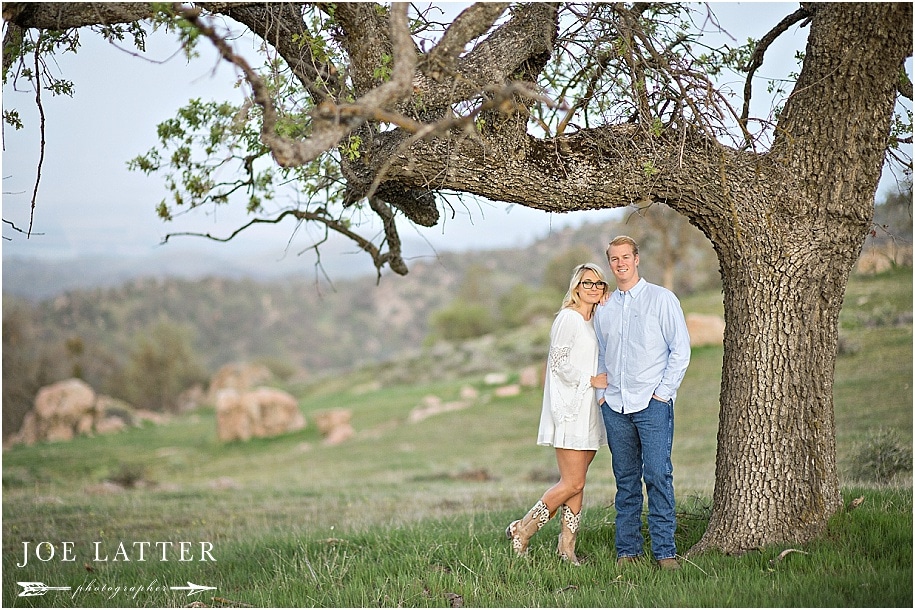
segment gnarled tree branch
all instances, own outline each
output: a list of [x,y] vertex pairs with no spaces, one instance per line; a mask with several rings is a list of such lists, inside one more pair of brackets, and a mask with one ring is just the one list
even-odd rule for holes
[[744,87],[744,104],[739,123],[746,129],[749,116],[749,107],[752,95],[752,80],[757,69],[762,65],[765,53],[774,41],[792,25],[810,17],[809,11],[803,7],[784,18],[758,42],[746,70],[747,76]]

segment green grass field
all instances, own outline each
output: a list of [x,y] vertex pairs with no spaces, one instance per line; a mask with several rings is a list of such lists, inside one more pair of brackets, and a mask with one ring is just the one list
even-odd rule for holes
[[[893,429],[912,454],[912,271],[908,269],[851,281],[840,328],[844,348],[837,364],[835,388],[838,456],[846,503],[863,496],[861,507],[835,515],[826,538],[801,547],[779,546],[737,557],[691,556],[678,574],[661,573],[647,565],[618,570],[613,547],[613,482],[608,451],[600,452],[590,471],[578,549],[588,560],[579,568],[560,563],[554,554],[559,525],[552,521],[534,538],[528,558],[514,558],[502,533],[507,523],[524,512],[557,477],[553,451],[534,445],[541,396],[538,388],[525,389],[519,397],[499,398],[478,379],[372,389],[370,371],[294,388],[306,417],[329,407],[352,408],[357,437],[337,446],[325,446],[314,426],[284,437],[223,445],[216,440],[214,411],[206,409],[177,417],[168,425],[139,427],[120,434],[7,450],[3,457],[3,607],[173,607],[199,602],[208,606],[331,606],[636,607],[663,606],[834,607],[839,606],[912,607],[912,501],[911,472],[887,486],[852,480],[849,473],[863,442],[879,430]],[[678,545],[684,553],[704,532],[713,485],[721,349],[696,349],[677,403],[674,461],[679,514]],[[409,424],[408,413],[430,394],[454,401],[465,384],[478,388],[480,398],[468,408]],[[22,598],[20,581],[71,587]],[[694,309],[714,310],[714,298],[701,294]],[[105,487],[106,479],[135,482],[128,490]],[[189,595],[188,583],[217,588]],[[154,543],[168,541],[175,546],[162,556]],[[213,561],[201,551],[200,542],[209,543]],[[190,542],[182,559],[180,541]],[[26,542],[30,561],[22,565]],[[73,542],[66,555],[62,542]]]

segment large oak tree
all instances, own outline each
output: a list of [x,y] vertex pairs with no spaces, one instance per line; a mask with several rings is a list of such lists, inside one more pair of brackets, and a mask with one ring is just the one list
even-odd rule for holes
[[[137,170],[163,174],[175,197],[159,209],[167,218],[175,207],[230,203],[244,193],[255,224],[293,217],[342,233],[357,242],[381,268],[407,274],[397,222],[435,226],[460,192],[555,212],[663,203],[687,217],[712,243],[720,262],[726,323],[714,500],[709,528],[695,548],[739,552],[776,542],[808,540],[822,533],[828,520],[840,507],[832,394],[840,312],[848,277],[871,226],[875,194],[891,135],[896,96],[913,94],[903,63],[912,53],[912,3],[803,3],[755,45],[744,50],[695,52],[698,34],[678,5],[644,3],[624,4],[478,3],[437,28],[430,9],[421,14],[401,4],[240,2],[163,6],[137,3],[5,3],[4,77],[29,78],[24,69],[71,40],[78,28],[91,28],[108,37],[134,36],[140,48],[149,23],[168,24],[186,45],[213,44],[236,66],[251,95],[243,105],[191,103],[176,119],[159,125],[161,147],[134,160]],[[810,29],[797,82],[767,131],[748,114],[752,77],[772,40],[794,23]],[[724,64],[737,62],[749,73],[741,109],[715,88],[713,77]],[[267,217],[259,204],[282,181],[295,181],[304,196],[296,206]],[[263,43],[258,66],[240,56],[225,25],[238,23]],[[352,219],[369,210],[382,220],[383,238],[373,241],[360,234]],[[231,180],[217,179],[216,169],[237,162]]]

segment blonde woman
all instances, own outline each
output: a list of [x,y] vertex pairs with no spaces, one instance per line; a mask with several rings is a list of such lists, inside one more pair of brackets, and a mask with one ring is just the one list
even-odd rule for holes
[[523,518],[512,522],[506,530],[506,536],[511,540],[514,551],[521,556],[527,552],[530,538],[559,511],[561,515],[561,530],[557,552],[564,559],[578,566],[579,560],[574,553],[587,471],[599,447],[607,445],[605,428],[595,397],[594,388],[607,388],[606,375],[597,376],[598,344],[592,321],[596,306],[610,293],[602,268],[588,262],[575,268],[561,309],[557,314],[551,329],[541,417],[537,445],[554,447],[560,475],[560,481],[550,487]]

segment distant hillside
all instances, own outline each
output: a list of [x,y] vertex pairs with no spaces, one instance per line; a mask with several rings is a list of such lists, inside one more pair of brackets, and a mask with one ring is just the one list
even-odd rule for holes
[[[561,262],[559,285],[566,281],[572,265],[587,258],[607,268],[603,252],[610,237],[622,233],[632,234],[642,245],[641,274],[649,280],[661,283],[667,278],[680,296],[720,287],[717,262],[709,242],[684,221],[670,229],[677,237],[671,252],[662,252],[656,229],[635,214],[621,223],[592,224],[558,230],[525,248],[462,252],[440,252],[437,258],[410,261],[409,275],[330,276],[330,280],[300,274],[271,278],[254,259],[246,267],[190,256],[176,250],[170,263],[153,268],[128,260],[100,259],[57,265],[23,260],[3,260],[4,345],[12,335],[21,336],[29,349],[42,353],[40,370],[75,369],[95,384],[126,361],[142,337],[164,324],[184,331],[205,369],[211,371],[230,361],[270,360],[306,374],[347,369],[413,352],[429,338],[432,313],[462,301],[489,309],[522,307],[544,283],[551,264]],[[907,248],[911,262],[911,218],[899,213],[887,221],[877,210],[883,229],[868,242],[886,242],[885,232]],[[558,307],[560,296],[552,296],[546,308]],[[4,367],[4,381],[16,373]]]
[[163,277],[194,278],[209,274],[218,268],[225,277],[243,277],[244,270],[226,261],[213,261],[197,256],[183,256],[177,253],[169,253],[169,255],[144,258],[122,258],[91,256],[57,261],[14,257],[3,257],[3,293],[20,297],[36,302],[56,296],[67,291],[101,287],[105,288],[121,285],[139,277]]
[[[485,252],[442,253],[436,259],[412,260],[408,276],[364,276],[353,279],[333,277],[333,283],[300,276],[273,278],[231,277],[235,270],[225,266],[217,273],[192,276],[193,259],[173,277],[158,271],[142,275],[142,267],[101,260],[82,268],[34,266],[25,261],[4,269],[3,320],[3,377],[4,433],[17,430],[37,391],[44,385],[70,377],[80,377],[98,391],[136,404],[150,393],[142,388],[166,375],[182,375],[203,381],[219,367],[229,362],[262,362],[280,375],[302,378],[344,371],[416,353],[429,336],[431,314],[452,304],[458,296],[473,294],[473,304],[496,311],[502,294],[528,298],[530,288],[540,286],[548,263],[570,245],[580,246],[585,236],[561,231],[529,250],[496,250]],[[32,299],[12,293],[9,274],[20,273],[19,285],[33,284]],[[549,309],[559,307],[559,296],[549,298]],[[592,260],[600,260],[600,238]],[[173,365],[179,361],[189,363],[179,371]],[[75,283],[93,287],[63,289]],[[34,300],[35,293],[49,296]]]
[[[37,302],[74,290],[115,287],[139,278],[175,278],[193,280],[213,276],[229,279],[247,279],[270,280],[297,275],[304,278],[303,263],[291,254],[287,259],[277,260],[277,255],[266,252],[233,259],[217,255],[203,254],[204,250],[191,250],[167,246],[144,257],[126,257],[86,256],[72,259],[50,260],[16,257],[3,257],[3,293]],[[371,268],[368,262],[354,271],[354,266],[340,262],[335,266],[327,262],[327,273],[336,278],[348,278],[365,273]]]
[[[626,233],[637,238],[648,255],[642,259],[642,275],[659,283],[669,279],[670,285],[678,294],[702,289],[718,283],[718,267],[709,241],[681,218],[667,218],[669,210],[663,206],[653,206],[649,211],[631,212],[620,222],[587,224],[575,229],[560,229],[524,248],[461,252],[440,252],[438,258],[409,259],[410,275],[418,275],[428,268],[457,273],[476,264],[498,273],[515,274],[527,284],[541,282],[546,262],[576,246],[591,250],[593,262],[605,265],[604,250],[610,237]],[[314,290],[326,293],[333,289],[313,266],[292,253],[265,251],[241,257],[220,256],[218,248],[204,251],[171,244],[151,251],[149,256],[128,258],[96,256],[54,261],[10,256],[3,256],[2,293],[37,302],[71,291],[117,287],[140,278],[199,280],[210,277],[237,280],[304,283],[315,287],[316,277],[325,284]],[[874,227],[864,249],[877,248],[904,262],[911,259],[912,231],[911,193],[889,195],[875,210]],[[375,286],[375,276],[368,257],[355,251],[351,244],[328,243],[322,246],[322,270],[340,291],[352,280],[358,286]],[[664,253],[657,224],[658,215],[674,230],[667,230],[670,252]],[[411,247],[405,243],[405,254],[410,257]],[[403,283],[397,277],[383,280]],[[664,270],[664,257],[671,268]]]
[[[442,253],[437,259],[412,262],[408,276],[331,277],[333,284],[301,276],[253,279],[251,272],[227,265],[219,266],[179,257],[172,268],[145,269],[132,261],[96,260],[56,264],[17,260],[4,260],[4,296],[5,332],[11,323],[29,327],[34,343],[49,346],[78,341],[85,351],[101,350],[108,355],[93,360],[126,358],[139,336],[160,322],[187,328],[206,367],[212,369],[231,361],[270,358],[310,371],[350,367],[380,360],[421,343],[427,334],[429,313],[451,302],[468,269],[490,269],[490,283],[501,291],[517,284],[540,285],[546,261],[531,265],[531,251],[497,250],[488,252]],[[578,238],[559,234],[534,247],[533,252],[553,256]]]

